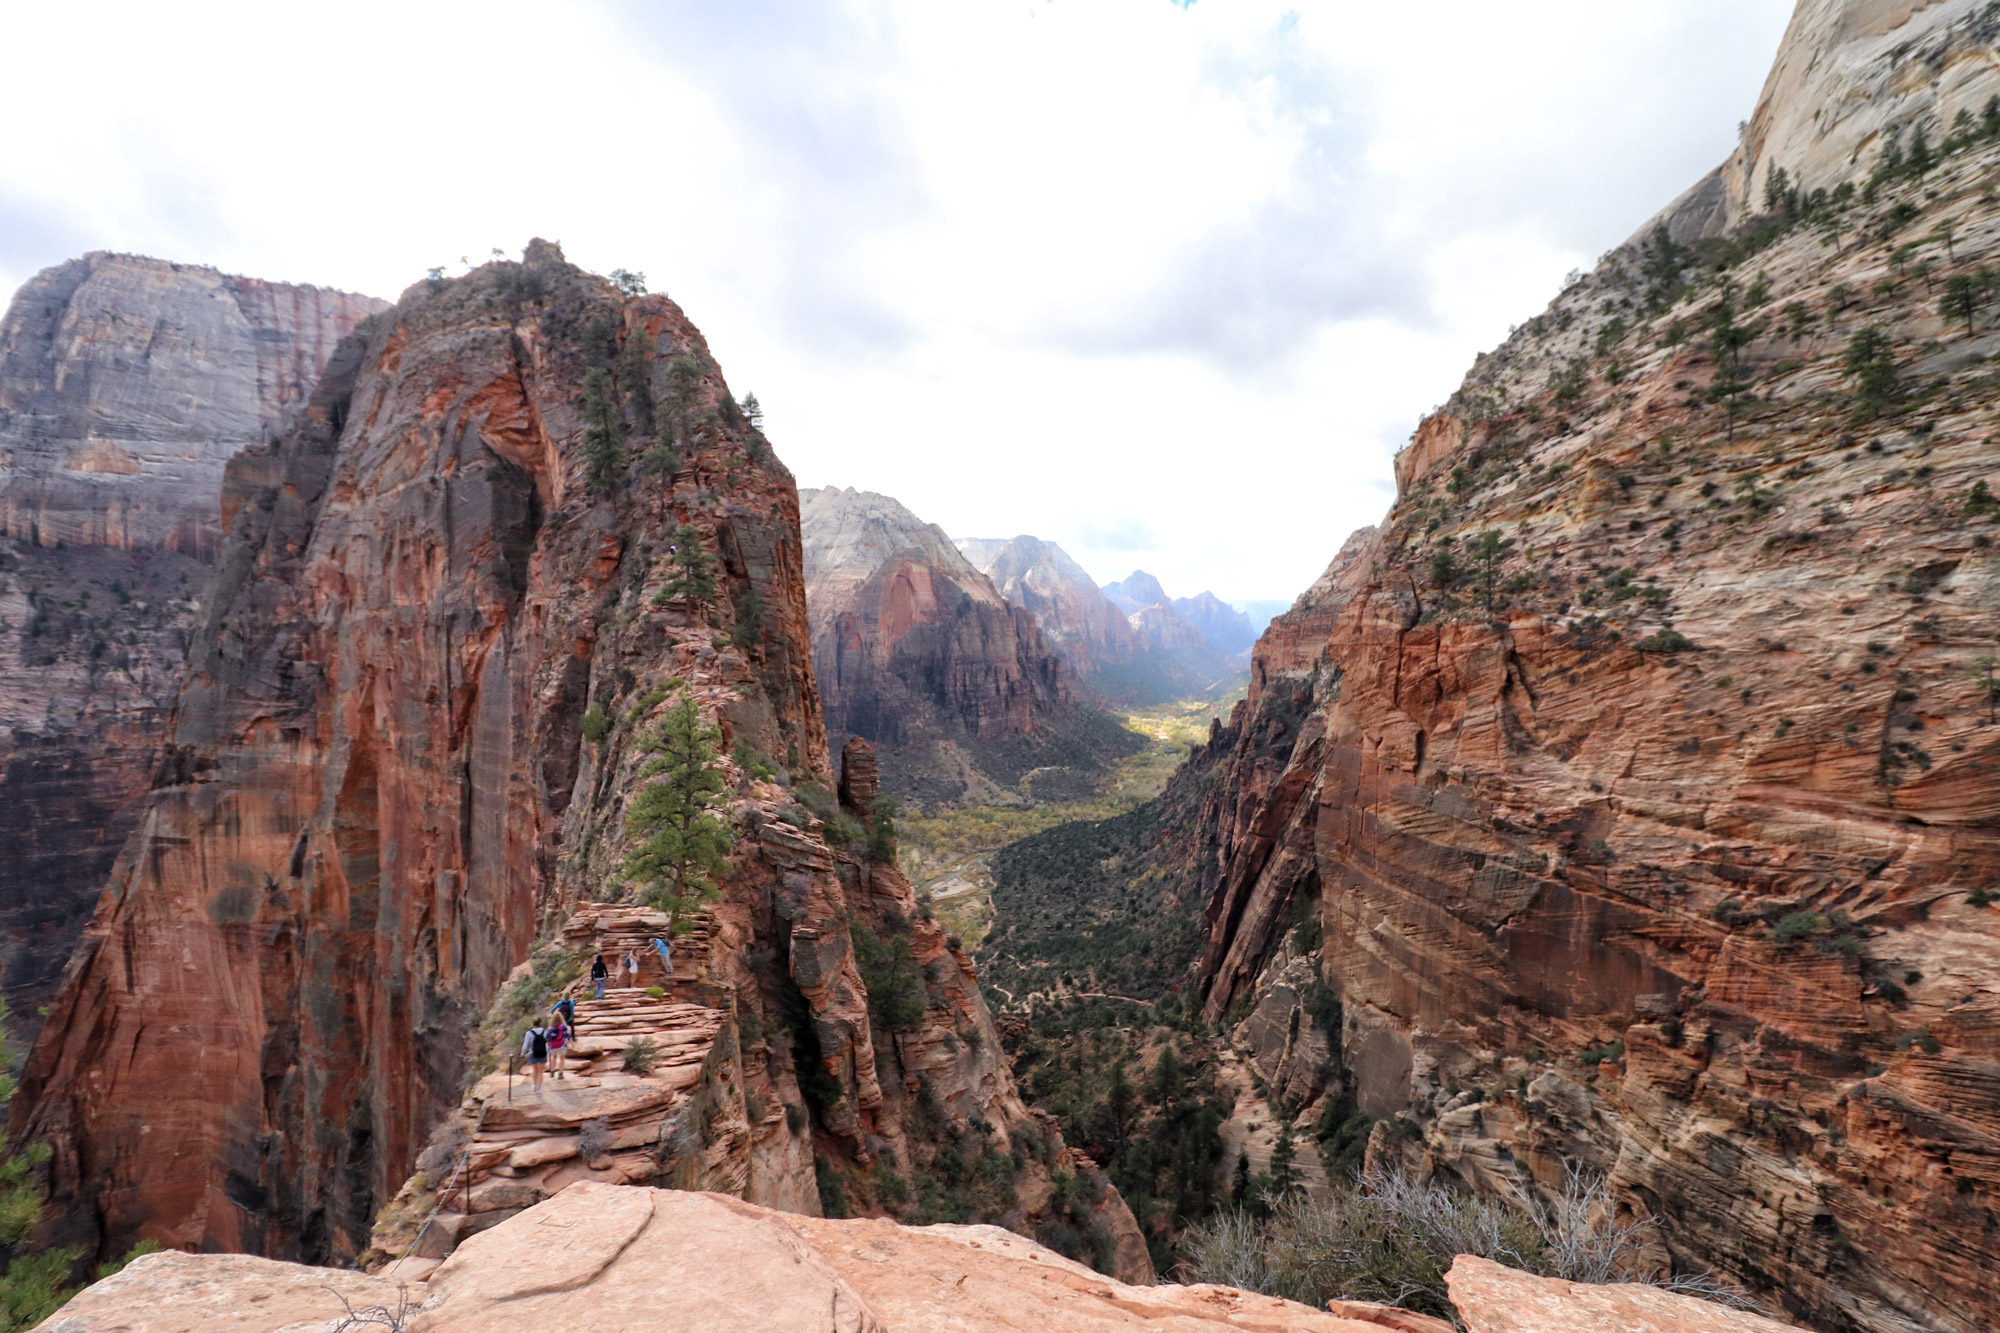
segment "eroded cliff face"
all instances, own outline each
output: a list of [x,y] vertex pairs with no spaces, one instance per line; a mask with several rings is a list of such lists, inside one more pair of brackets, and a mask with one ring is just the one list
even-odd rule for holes
[[6,931],[5,988],[18,1027],[32,1032],[137,812],[180,680],[185,639],[195,625],[206,568],[220,542],[222,473],[230,455],[282,433],[309,393],[335,344],[384,302],[336,290],[264,282],[141,257],[96,253],[44,271],[20,288],[0,325],[0,665],[0,832],[11,852],[0,867],[0,927]]
[[[1200,694],[1232,666],[1200,636],[1176,622],[1179,639],[1167,644],[1136,630],[1128,614],[1140,606],[1120,607],[1057,544],[1024,534],[1011,539],[959,539],[957,546],[1009,601],[1030,611],[1076,675],[1080,690],[1111,705],[1141,706]],[[1166,595],[1153,583],[1162,603]]]
[[858,734],[882,749],[885,779],[892,794],[924,800],[1005,799],[1009,789],[1033,768],[1061,768],[1087,773],[1141,743],[1074,697],[1070,669],[1029,611],[1006,600],[935,525],[925,524],[892,498],[839,487],[803,492],[802,513],[815,670],[826,700],[828,733],[837,743]]
[[[1718,1268],[1823,1329],[1970,1331],[1990,1326],[2000,1234],[2000,881],[2000,738],[1987,666],[2000,638],[2000,553],[1993,432],[2000,424],[1989,301],[1952,326],[1932,287],[2000,259],[2000,218],[1990,200],[2000,149],[1967,140],[1924,178],[1885,181],[1878,198],[1780,227],[1766,249],[1721,244],[1668,266],[1635,247],[1616,252],[1476,370],[1398,461],[1399,501],[1380,527],[1362,531],[1255,649],[1251,694],[1184,779],[1214,782],[1199,828],[1215,858],[1203,970],[1209,1017],[1228,1021],[1261,1076],[1303,1103],[1347,1093],[1378,1123],[1369,1155],[1449,1172],[1499,1192],[1558,1178],[1566,1161],[1601,1169],[1682,1266]],[[1344,1003],[1328,1069],[1300,1017],[1299,990],[1322,977]],[[1880,411],[1863,402],[1852,339],[1881,331],[1900,390],[1876,372]],[[1738,345],[1747,389],[1733,396],[1716,360]],[[1971,6],[1930,6],[1909,17],[1930,25]],[[1810,121],[1810,106],[1773,108],[1769,118]]]
[[[664,711],[688,700],[717,731],[732,854],[682,951],[684,994],[623,997],[617,1022],[676,1036],[660,1075],[601,1090],[622,1131],[684,1124],[637,1179],[692,1179],[787,1207],[817,1206],[816,1155],[855,1172],[908,1145],[902,1118],[921,1089],[936,1134],[1027,1123],[994,1042],[959,1039],[989,1023],[965,959],[911,919],[916,902],[893,867],[829,845],[828,826],[794,797],[834,786],[811,661],[793,479],[734,404],[696,328],[664,297],[627,297],[536,241],[523,261],[412,288],[385,318],[340,345],[301,420],[277,447],[232,461],[222,509],[229,524],[158,777],[24,1074],[12,1130],[51,1144],[54,1235],[118,1254],[143,1234],[172,1246],[351,1260],[437,1130],[462,1108],[510,1143],[481,1164],[497,1181],[458,1203],[465,1235],[519,1210],[565,1155],[542,1153],[534,1180],[508,1158],[518,1138],[561,1139],[559,1107],[505,1123],[479,1060],[518,1040],[509,1005],[543,1005],[542,968],[623,929],[637,947],[666,920],[632,902],[626,806],[649,781],[650,739]],[[910,949],[894,1031],[879,1040],[853,932],[889,912]],[[711,568],[712,590],[685,580],[690,540]],[[592,413],[619,427],[586,449]],[[654,441],[669,415],[686,423],[666,449]]]

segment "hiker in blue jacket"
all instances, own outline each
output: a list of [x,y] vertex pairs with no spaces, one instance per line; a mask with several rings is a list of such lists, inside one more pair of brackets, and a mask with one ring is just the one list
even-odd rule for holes
[[672,979],[674,973],[671,952],[671,947],[668,941],[662,937],[653,937],[649,942],[658,953],[661,959],[667,976]]

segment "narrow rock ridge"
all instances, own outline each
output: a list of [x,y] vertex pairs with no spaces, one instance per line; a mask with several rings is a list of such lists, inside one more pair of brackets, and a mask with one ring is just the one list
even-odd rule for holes
[[207,565],[220,544],[222,475],[229,457],[246,448],[262,449],[291,424],[339,340],[386,302],[325,288],[265,282],[138,256],[94,253],[42,271],[23,285],[0,320],[0,795],[0,838],[10,850],[0,869],[5,988],[16,1031],[32,1035],[139,807],[180,681],[185,638],[194,630]]
[[[1923,179],[1887,178],[1864,198],[1872,155],[1854,161],[1847,204],[1794,223],[1773,217],[1698,256],[1662,254],[1650,235],[1614,253],[1488,356],[1397,459],[1399,500],[1381,525],[1352,535],[1325,573],[1254,649],[1250,696],[1175,781],[1184,805],[1199,798],[1189,869],[1207,893],[1206,1004],[1262,1078],[1302,1105],[1302,1130],[1337,1092],[1377,1119],[1369,1160],[1449,1173],[1499,1194],[1558,1181],[1569,1164],[1600,1171],[1682,1267],[1719,1270],[1821,1329],[1972,1333],[1991,1324],[2000,1186],[2000,735],[1981,664],[2000,632],[2000,547],[1991,438],[2000,426],[1991,306],[1947,320],[1934,288],[2000,262],[1996,140],[1950,132],[1954,109],[2000,92],[1991,44],[1956,55],[1988,19],[1985,5],[1803,4],[1760,118],[1768,125],[1917,124],[1951,150]],[[1880,331],[1902,389],[1871,414],[1848,359],[1855,335]],[[1343,1003],[1330,1061],[1298,1041],[1301,986],[1323,978]],[[1726,293],[1748,392],[1726,401],[1711,335]]]
[[[24,1072],[10,1131],[51,1145],[48,1239],[107,1258],[144,1236],[178,1247],[348,1262],[366,1250],[385,1202],[384,1241],[427,1189],[438,1212],[454,1200],[418,1163],[456,1132],[480,1153],[440,1234],[451,1240],[576,1178],[690,1181],[812,1211],[850,1180],[917,1174],[943,1143],[971,1136],[1039,1147],[1023,1189],[1059,1170],[1089,1175],[1019,1104],[966,957],[922,913],[860,811],[839,814],[811,660],[793,479],[732,399],[699,333],[667,298],[624,294],[537,240],[523,259],[411,288],[392,312],[339,344],[308,407],[278,447],[231,460],[223,506],[229,522],[153,789]],[[488,1078],[588,942],[626,947],[661,920],[626,903],[627,805],[646,784],[655,724],[684,702],[715,731],[733,852],[681,953],[688,975],[663,997],[621,995],[587,1020],[584,1070],[530,1107]],[[1131,1277],[1150,1278],[1137,1228],[1107,1185],[1063,1216],[1102,1234],[1100,1260]],[[655,1071],[628,1076],[622,1055],[589,1045],[607,1033],[658,1034]],[[555,1150],[600,1119],[609,1138],[589,1160]],[[893,1012],[862,974],[863,946],[896,988]],[[1030,1226],[1050,1209],[1047,1188],[1004,1219]],[[852,752],[850,792],[866,787],[867,755]]]

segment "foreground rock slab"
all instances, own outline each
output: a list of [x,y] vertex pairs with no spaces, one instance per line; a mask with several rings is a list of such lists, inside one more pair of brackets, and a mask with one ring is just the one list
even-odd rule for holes
[[997,1333],[1001,1330],[1078,1333],[1141,1328],[1169,1333],[1382,1333],[1384,1325],[1336,1316],[1287,1301],[1217,1286],[1134,1287],[1118,1283],[1005,1230],[981,1226],[903,1227],[881,1220],[832,1221],[787,1214],[718,1195],[583,1182],[466,1242],[424,1282],[404,1285],[358,1274],[232,1255],[154,1254],[80,1294],[41,1327],[48,1333],[319,1333],[353,1308],[410,1306],[405,1333],[523,1333],[561,1328],[658,1333],[891,1333]]
[[1796,1326],[1641,1284],[1592,1285],[1536,1276],[1486,1260],[1459,1255],[1447,1276],[1449,1293],[1471,1333],[1794,1333]]

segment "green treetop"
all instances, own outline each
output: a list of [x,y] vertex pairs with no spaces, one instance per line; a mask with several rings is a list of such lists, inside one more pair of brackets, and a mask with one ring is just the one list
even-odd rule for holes
[[642,840],[626,859],[624,873],[639,884],[646,902],[669,915],[671,930],[678,935],[690,928],[687,918],[721,897],[713,879],[727,867],[725,857],[734,840],[728,825],[715,808],[723,800],[724,782],[718,765],[721,730],[703,723],[694,699],[685,694],[668,711],[656,729],[641,739],[639,748],[652,756],[641,769],[639,779],[646,783],[627,813],[627,830]]
[[605,492],[615,485],[622,474],[624,465],[624,437],[610,389],[610,377],[604,369],[596,368],[587,372],[584,379],[585,399],[583,412],[585,427],[582,449],[588,483],[595,492]]

